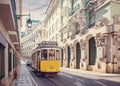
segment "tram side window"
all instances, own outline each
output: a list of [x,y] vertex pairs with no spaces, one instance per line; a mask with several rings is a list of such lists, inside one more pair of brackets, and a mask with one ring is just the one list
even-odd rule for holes
[[47,57],[47,50],[43,50],[41,53],[42,58],[40,59],[45,59],[46,61]]
[[36,60],[35,52],[32,56],[32,61],[35,62],[36,61],[35,58]]
[[40,53],[41,54],[39,50],[38,55],[38,59],[39,61],[41,57]]
[[60,60],[60,51],[58,50],[56,50],[56,60]]
[[55,50],[49,50],[49,59],[51,60],[55,60]]

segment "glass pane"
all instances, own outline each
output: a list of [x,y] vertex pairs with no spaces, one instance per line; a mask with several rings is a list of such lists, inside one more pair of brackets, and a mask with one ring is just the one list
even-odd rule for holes
[[42,58],[40,59],[47,59],[47,50],[43,50],[41,53]]
[[58,50],[56,50],[56,60],[60,60],[60,51]]
[[50,60],[54,60],[55,58],[55,50],[49,50],[49,58]]

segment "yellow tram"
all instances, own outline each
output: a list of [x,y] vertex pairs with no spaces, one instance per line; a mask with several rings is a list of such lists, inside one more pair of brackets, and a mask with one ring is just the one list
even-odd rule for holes
[[55,74],[59,72],[60,70],[60,49],[57,45],[57,42],[45,41],[41,42],[39,45],[38,43],[38,47],[35,49],[34,50],[32,53],[31,59],[32,61],[32,68],[34,68],[38,73],[39,71],[42,75],[49,74]]

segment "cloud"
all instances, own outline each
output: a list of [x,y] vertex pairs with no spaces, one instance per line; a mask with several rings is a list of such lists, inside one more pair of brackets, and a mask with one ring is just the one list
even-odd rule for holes
[[[45,12],[47,8],[50,1],[51,0],[23,0],[23,5],[22,3],[23,7],[23,11],[22,9],[23,14],[28,14],[29,12],[29,5],[30,7],[30,13],[32,18],[34,19],[38,19],[43,20],[44,17],[42,16],[45,16]],[[29,2],[28,3],[28,1],[29,1]]]

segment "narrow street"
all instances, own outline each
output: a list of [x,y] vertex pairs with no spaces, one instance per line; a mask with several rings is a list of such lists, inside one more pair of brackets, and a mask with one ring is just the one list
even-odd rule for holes
[[[78,74],[77,75],[73,74],[74,75],[67,73],[65,73],[61,71],[61,72],[57,74],[59,75],[52,77],[47,77],[47,78],[39,76],[39,74],[35,74],[33,69],[29,67],[28,68],[35,81],[37,82],[38,86],[119,86],[120,84],[120,82],[109,80],[107,80],[107,77],[102,77],[88,75],[90,76],[87,75],[86,77],[86,75]],[[108,78],[110,78],[109,76]]]
[[120,0],[0,0],[0,86],[120,86]]

